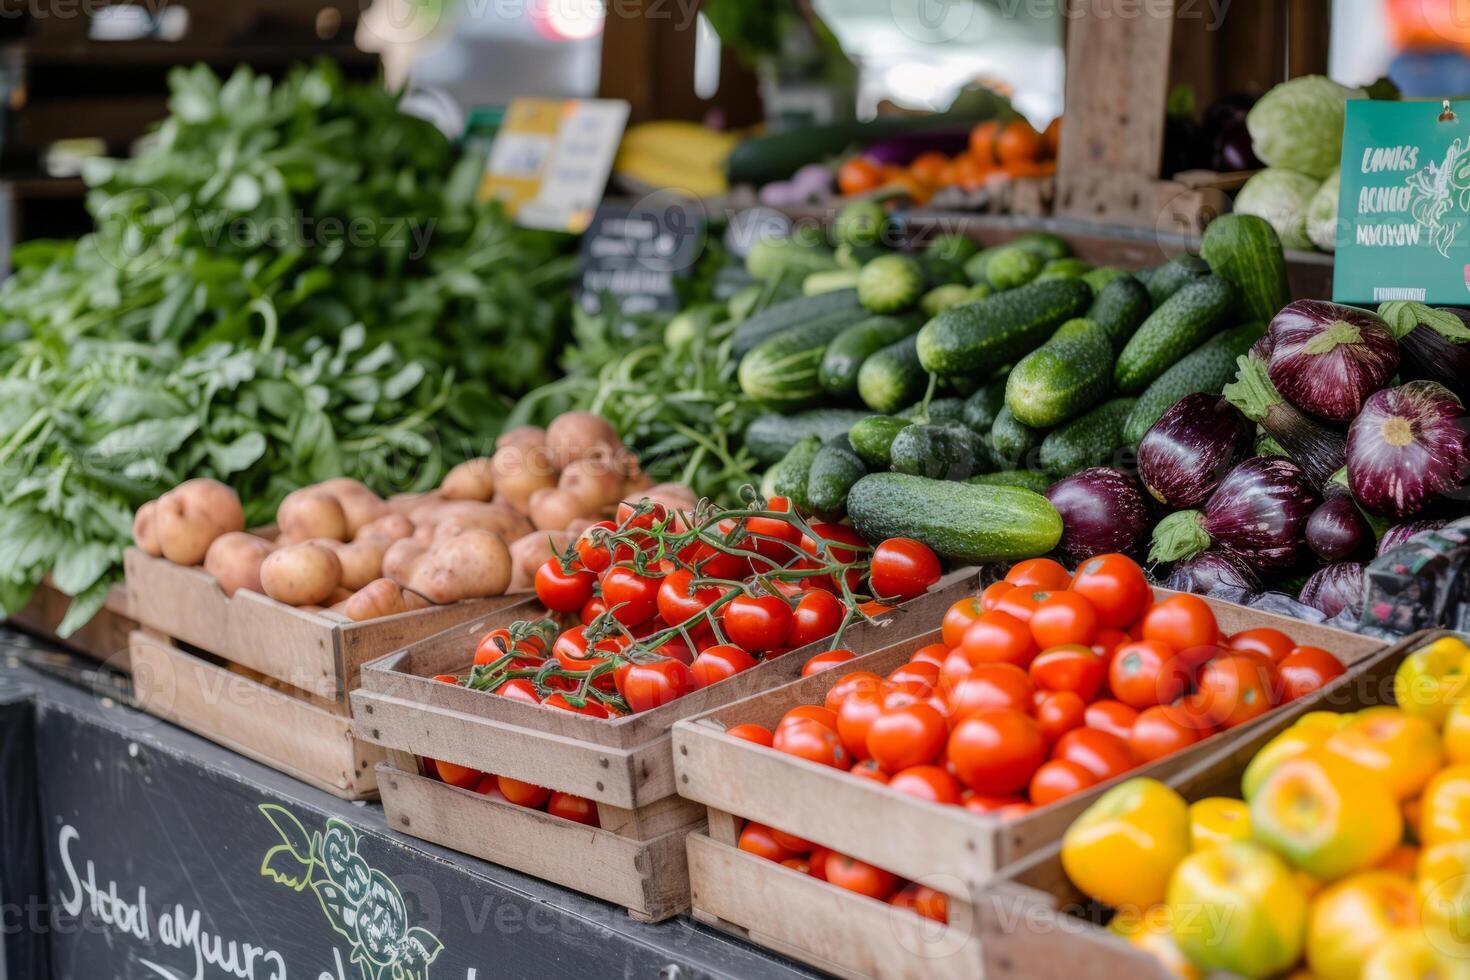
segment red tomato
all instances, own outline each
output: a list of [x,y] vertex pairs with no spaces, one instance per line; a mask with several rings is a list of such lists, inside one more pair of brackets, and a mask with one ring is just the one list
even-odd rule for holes
[[1164,757],[1186,748],[1200,739],[1200,731],[1188,711],[1176,705],[1157,705],[1142,711],[1135,722],[1129,740],[1130,748],[1138,759],[1145,762]]
[[1002,580],[985,587],[980,595],[979,600],[982,611],[987,612],[993,610],[1004,595],[1016,588],[1015,584]]
[[1007,818],[1025,812],[1032,807],[1024,797],[1017,795],[985,795],[966,790],[962,797],[962,805],[970,812]]
[[933,664],[937,667],[942,667],[950,650],[941,643],[935,643],[921,647],[910,656],[910,663],[916,663],[925,662]]
[[910,910],[923,917],[942,923],[948,923],[947,906],[947,895],[930,887],[911,883],[903,888],[890,899],[890,905]]
[[1081,791],[1095,784],[1099,780],[1087,769],[1071,760],[1057,758],[1046,762],[1036,770],[1029,784],[1028,795],[1032,804],[1036,806],[1043,806]]
[[863,759],[862,761],[855,763],[849,771],[854,776],[885,784],[889,781],[889,776],[880,768],[875,760],[869,759]]
[[941,577],[942,571],[938,557],[930,547],[916,539],[897,537],[882,541],[874,551],[871,560],[871,583],[874,594],[881,599],[905,601],[921,595]]
[[696,688],[703,688],[755,666],[758,662],[741,648],[730,645],[717,645],[706,649],[695,658],[691,668],[692,679]]
[[595,803],[587,798],[561,792],[552,792],[546,807],[548,813],[555,816],[593,827],[600,827],[600,821]]
[[1137,762],[1126,740],[1110,733],[1088,728],[1082,728],[1068,732],[1059,739],[1053,751],[1052,757],[1073,762],[1088,771],[1100,782],[1104,781],[1129,770],[1135,766]]
[[1053,647],[1071,644],[1089,645],[1094,641],[1098,627],[1098,617],[1089,600],[1075,592],[1061,591],[1052,593],[1039,603],[1029,623],[1030,630],[1038,648],[1044,650]]
[[829,669],[837,667],[857,657],[852,651],[844,649],[834,649],[815,654],[806,661],[801,672],[801,676],[808,676]]
[[1068,731],[1084,726],[1086,704],[1079,695],[1072,691],[1059,691],[1054,693],[1045,693],[1035,707],[1034,714],[1048,742],[1053,743]]
[[1019,562],[1012,567],[1005,576],[1005,580],[1016,586],[1032,590],[1066,590],[1071,582],[1071,576],[1061,564],[1049,558],[1036,558]]
[[830,710],[835,711],[848,696],[859,690],[870,690],[880,694],[887,690],[887,685],[883,678],[871,671],[855,671],[844,674],[828,691],[824,699],[824,705]]
[[1282,702],[1292,700],[1317,690],[1345,672],[1345,668],[1337,658],[1319,647],[1302,646],[1293,649],[1279,664]]
[[813,877],[824,881],[826,872],[825,867],[827,857],[830,853],[829,849],[817,845],[812,850],[808,858],[810,867],[809,874]]
[[1123,645],[1117,649],[1109,667],[1109,688],[1117,699],[1132,707],[1139,709],[1172,702],[1185,692],[1189,679],[1189,671],[1177,659],[1174,649],[1162,642],[1154,640],[1143,640]]
[[553,643],[552,654],[563,669],[573,671],[590,669],[606,662],[611,654],[619,652],[625,645],[622,637],[605,637],[589,647],[585,626],[576,626],[562,632]]
[[702,616],[706,609],[724,594],[720,588],[708,587],[693,587],[694,574],[686,569],[676,569],[661,580],[656,593],[656,606],[658,614],[669,626],[678,626],[689,623],[697,617],[701,617],[697,623],[692,623],[689,630],[696,635],[710,630],[708,618]]
[[1106,676],[1106,667],[1103,659],[1086,646],[1073,644],[1044,649],[1030,664],[1029,675],[1037,688],[1050,692],[1073,691],[1083,702],[1092,702],[1101,690]]
[[551,790],[526,782],[501,775],[497,779],[497,786],[502,795],[511,803],[533,809],[540,809],[550,800]]
[[898,885],[898,878],[891,873],[834,851],[828,854],[825,863],[825,880],[840,887],[880,900],[886,900]]
[[732,643],[752,652],[769,652],[784,645],[792,627],[792,610],[787,600],[779,596],[767,595],[753,596],[741,595],[730,601],[724,608],[723,620],[726,634]]
[[[579,561],[585,568],[594,573],[600,573],[606,570],[612,562],[612,556],[606,542],[606,536],[618,529],[612,521],[602,520],[593,524],[580,533],[576,543]],[[622,548],[630,552],[631,557],[630,549]]]
[[842,624],[847,612],[842,602],[832,593],[817,588],[801,592],[792,613],[792,622],[786,644],[794,648],[799,648],[832,635]]
[[1046,599],[1051,593],[1046,590],[1039,590],[1022,587],[1017,587],[1001,595],[995,603],[994,613],[1006,614],[1024,623],[1028,623],[1042,600]]
[[596,579],[592,573],[576,568],[564,569],[559,558],[553,557],[548,559],[539,566],[534,577],[534,587],[538,600],[550,610],[565,613],[577,612],[591,598]]
[[534,704],[540,704],[540,698],[537,694],[533,684],[528,678],[514,678],[504,682],[493,690],[495,694],[525,703]]
[[868,727],[866,742],[868,753],[886,772],[897,772],[907,768],[932,762],[944,748],[947,725],[944,717],[939,710],[924,701],[892,706],[885,705]]
[[876,686],[865,686],[845,696],[837,713],[837,731],[850,756],[856,760],[867,760],[870,755],[867,746],[868,733],[873,721],[882,713],[885,690]]
[[993,612],[985,613],[966,630],[959,645],[971,664],[994,662],[1009,663],[1024,669],[1028,666],[1038,651],[1028,626],[1025,622],[998,609]]
[[939,682],[940,669],[933,664],[905,662],[890,672],[886,679],[892,688],[910,691],[920,697],[927,696]]
[[778,863],[794,857],[794,853],[779,843],[768,826],[754,822],[748,822],[739,835],[737,848]]
[[1109,733],[1125,741],[1130,737],[1132,727],[1138,716],[1137,710],[1116,700],[1100,700],[1087,706],[1084,712],[1084,724],[1087,728]]
[[670,702],[702,686],[697,683],[691,669],[680,661],[670,658],[663,658],[647,663],[631,663],[617,673],[619,691],[633,712],[642,712]]
[[1152,593],[1141,569],[1131,558],[1121,554],[1106,554],[1092,557],[1081,564],[1071,585],[1071,590],[1085,597],[1094,605],[1100,625],[1115,628],[1126,628],[1136,621],[1152,601]]
[[[790,519],[754,516],[745,520],[745,531],[750,537],[749,547],[779,565],[784,565],[796,552],[796,546],[802,536],[799,528]],[[777,496],[768,499],[766,509],[773,512],[790,513],[792,509],[790,499]]]
[[1142,622],[1142,639],[1161,642],[1176,651],[1218,644],[1219,631],[1213,612],[1204,600],[1194,595],[1183,594],[1173,596],[1152,606],[1144,616]]
[[547,697],[542,703],[545,706],[593,717],[602,718],[610,717],[611,713],[605,705],[591,697],[587,698],[583,705],[575,705],[562,694],[558,692]]
[[1253,650],[1266,656],[1278,665],[1292,652],[1296,645],[1292,639],[1284,633],[1273,628],[1263,627],[1236,632],[1224,642],[1227,647],[1238,650]]
[[773,745],[773,735],[771,731],[763,726],[752,723],[742,723],[727,729],[726,734],[764,746],[769,747]]
[[1197,733],[1197,740],[1202,740],[1218,732],[1219,728],[1209,717],[1208,704],[1211,699],[1197,692],[1185,696],[1175,703],[1178,713],[1177,718],[1193,727]]
[[1200,675],[1198,686],[1201,704],[1212,722],[1228,729],[1260,716],[1274,706],[1274,693],[1280,690],[1280,675],[1274,664],[1259,654],[1252,656],[1246,651],[1219,657],[1206,664]]
[[800,854],[809,853],[816,845],[812,842],[771,826],[770,831],[773,838],[777,843],[791,851]]
[[[666,637],[653,652],[679,661],[687,666],[692,666],[696,653],[691,649],[680,634]],[[703,648],[706,649],[717,644],[711,643]]]
[[464,789],[475,789],[486,774],[478,770],[441,760],[432,760],[439,777],[445,783]]
[[946,612],[941,623],[941,642],[947,649],[959,646],[966,630],[986,611],[982,606],[981,598],[969,597],[956,601]]
[[602,595],[612,615],[620,622],[628,626],[635,626],[645,622],[657,614],[657,599],[660,583],[660,578],[638,574],[633,568],[620,565],[611,567],[603,576],[601,583]]
[[793,719],[783,719],[773,736],[773,747],[779,751],[825,765],[846,769],[851,760],[836,731],[810,718],[798,717]]
[[474,788],[476,794],[487,797],[498,802],[510,803],[499,790],[497,775],[485,773]]
[[835,712],[821,705],[803,704],[788,710],[782,719],[782,724],[792,719],[805,719],[815,721],[835,733],[837,716]]
[[1098,631],[1090,645],[1092,650],[1104,659],[1105,663],[1110,663],[1117,648],[1129,642],[1132,638],[1125,632],[1118,628],[1103,626]]
[[[817,561],[824,564],[830,561],[848,563],[856,561],[862,553],[852,548],[839,547],[844,544],[866,547],[866,542],[848,525],[825,523],[815,523],[810,525],[815,537],[803,535],[800,543],[802,549],[815,557]],[[836,582],[829,576],[819,576],[807,580],[808,585],[837,592]],[[861,583],[862,572],[856,568],[846,571],[846,581],[850,590],[857,591]]]
[[959,782],[946,769],[932,765],[920,765],[901,770],[891,777],[887,784],[894,790],[936,803],[958,805],[961,797],[961,788]]
[[606,613],[607,607],[605,600],[600,596],[594,596],[583,605],[578,616],[582,625],[590,625],[599,616]]
[[1023,713],[1029,713],[1036,687],[1025,671],[1009,663],[986,663],[976,665],[970,673],[945,687],[945,698],[951,720],[957,720],[976,711],[992,708],[1007,708]]
[[1034,773],[1046,758],[1046,741],[1039,724],[1027,715],[1008,709],[990,709],[971,714],[956,724],[947,742],[947,754],[959,778],[974,792],[992,795],[1013,794],[1026,787]]

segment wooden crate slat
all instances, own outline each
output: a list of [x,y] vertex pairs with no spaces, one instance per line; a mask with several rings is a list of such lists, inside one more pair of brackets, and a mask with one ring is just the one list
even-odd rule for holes
[[93,658],[121,671],[128,670],[128,636],[139,625],[132,617],[127,591],[120,585],[112,586],[102,607],[94,617],[68,637],[60,637],[56,632],[70,605],[72,599],[47,582],[42,582],[26,605],[9,617],[9,622],[27,632],[38,635],[50,641]]

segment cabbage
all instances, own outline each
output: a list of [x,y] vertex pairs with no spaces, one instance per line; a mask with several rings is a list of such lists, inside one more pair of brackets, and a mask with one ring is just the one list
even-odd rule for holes
[[1361,89],[1350,89],[1322,76],[1302,76],[1278,85],[1264,95],[1247,114],[1247,125],[1257,157],[1270,167],[1281,167],[1322,180],[1340,163],[1346,99],[1367,97]]
[[1309,203],[1306,218],[1307,235],[1318,248],[1326,252],[1334,252],[1336,244],[1340,180],[1340,169],[1334,169]]
[[1277,168],[1266,168],[1250,178],[1238,193],[1234,205],[1235,213],[1256,215],[1268,221],[1276,231],[1284,248],[1290,249],[1311,250],[1314,246],[1306,230],[1306,214],[1310,203],[1320,186],[1320,181],[1293,171]]

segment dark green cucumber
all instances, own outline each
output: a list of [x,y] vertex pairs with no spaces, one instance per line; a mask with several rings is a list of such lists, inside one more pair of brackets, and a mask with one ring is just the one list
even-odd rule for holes
[[1123,428],[1125,421],[1135,402],[1133,398],[1118,398],[1106,402],[1047,435],[1040,447],[1039,460],[1042,469],[1059,476],[1070,475],[1088,467],[1101,465],[1114,466],[1119,462],[1116,458],[1118,450],[1124,447]]
[[863,309],[854,290],[843,290],[811,297],[799,297],[775,304],[741,322],[734,335],[731,346],[732,356],[738,360],[766,339],[796,327],[829,320],[841,321],[845,324],[855,323],[869,315]]
[[934,287],[924,294],[920,301],[920,310],[925,316],[932,317],[945,310],[971,301],[969,286],[956,283],[948,283]]
[[1019,246],[1009,246],[993,256],[987,266],[986,274],[988,281],[995,289],[1004,291],[1018,288],[1034,280],[1042,271],[1044,260],[1035,253]]
[[1060,324],[1081,315],[1092,302],[1091,290],[1079,280],[1065,279],[1032,284],[947,310],[930,320],[917,335],[917,347],[922,368],[941,375],[987,374],[1016,361],[1048,339]]
[[892,537],[912,537],[929,545],[939,556],[958,562],[978,564],[1040,556],[1050,552],[1059,543],[1064,525],[1059,514],[1044,496],[1023,488],[944,482],[901,473],[879,473],[861,478],[849,493],[848,508],[855,529],[865,540],[879,541]]
[[1087,319],[1075,319],[1061,326],[1046,343],[1021,360],[1012,370],[1006,384],[1005,402],[1017,420],[1034,428],[1049,428],[1063,423],[1082,414],[1105,398],[1111,386],[1113,349],[1107,334],[1098,325]]
[[846,204],[838,213],[833,223],[833,233],[838,243],[853,246],[871,246],[883,240],[889,224],[888,214],[879,202],[868,200],[860,200]]
[[1056,259],[1046,262],[1036,280],[1041,281],[1059,278],[1081,278],[1088,272],[1092,270],[1092,266],[1084,261],[1074,257]]
[[990,432],[990,441],[995,459],[1002,469],[1024,468],[1031,464],[1031,456],[1044,439],[1044,432],[1025,425],[1017,420],[1009,407],[1003,406],[996,418]]
[[1125,270],[1115,267],[1097,267],[1082,275],[1082,279],[1092,288],[1095,296],[1100,294],[1111,282],[1124,278],[1135,278]]
[[1067,258],[1072,254],[1071,249],[1067,242],[1057,235],[1047,232],[1030,232],[1019,236],[1008,243],[1009,246],[1023,248],[1033,253],[1044,262]]
[[979,248],[972,239],[957,233],[946,233],[935,236],[928,244],[925,255],[962,264],[978,253]]
[[1054,481],[1050,475],[1038,470],[1003,470],[995,472],[971,476],[966,482],[971,484],[991,486],[1008,486],[1024,488],[1043,495]]
[[1207,261],[1214,273],[1235,285],[1242,298],[1243,314],[1250,318],[1269,322],[1291,299],[1284,251],[1279,236],[1270,223],[1259,216],[1233,213],[1221,215],[1206,228],[1201,245],[1201,257]]
[[897,433],[890,447],[891,465],[893,471],[937,479],[954,480],[965,479],[975,472],[984,449],[978,437],[956,422],[909,425]]
[[836,520],[846,517],[846,501],[851,488],[867,471],[864,462],[849,444],[847,437],[843,436],[828,441],[819,448],[812,459],[807,480],[807,496],[811,509],[824,518]]
[[875,412],[882,414],[891,414],[921,398],[928,384],[928,377],[919,360],[916,336],[909,336],[885,347],[865,360],[858,371],[857,390],[862,402]]
[[813,434],[800,438],[783,457],[773,465],[768,475],[772,495],[788,497],[797,508],[810,511],[811,507],[808,490],[809,474],[813,461],[824,443]]
[[912,420],[885,415],[873,415],[862,419],[853,425],[848,434],[849,444],[867,466],[875,470],[886,470],[891,468],[891,446],[899,432],[913,424]]
[[737,369],[737,378],[742,391],[750,398],[776,408],[793,409],[819,402],[824,394],[819,371],[827,346],[850,325],[843,320],[832,318],[801,325],[771,337],[759,344],[742,358]]
[[856,410],[823,408],[791,414],[768,412],[757,417],[745,428],[744,443],[746,448],[759,464],[769,466],[782,459],[801,440],[809,436],[816,438],[819,443],[846,433],[859,421],[867,417],[872,413]]
[[857,389],[858,372],[863,362],[879,350],[915,333],[917,328],[914,323],[894,317],[874,316],[861,320],[842,331],[828,346],[819,367],[819,379],[824,390],[831,395],[844,396],[853,394]]
[[1004,250],[1005,246],[992,246],[981,250],[965,260],[963,268],[965,274],[973,284],[989,284],[988,273],[989,263],[994,256]]
[[1124,394],[1138,395],[1171,366],[1217,331],[1238,308],[1239,292],[1227,281],[1211,274],[1187,284],[1156,309],[1132,337],[1119,355],[1114,370],[1114,379],[1117,389]]
[[1136,446],[1150,427],[1171,407],[1184,396],[1199,392],[1217,393],[1236,376],[1236,359],[1247,351],[1265,330],[1261,323],[1251,323],[1219,333],[1169,368],[1139,396],[1124,425],[1123,436],[1126,445]]
[[1182,254],[1171,259],[1156,269],[1148,279],[1147,283],[1153,307],[1158,307],[1187,284],[1210,273],[1210,264],[1198,256],[1191,254]]
[[859,271],[848,269],[837,269],[813,273],[804,278],[801,291],[804,296],[814,296],[856,288],[859,275]]
[[1005,404],[1005,385],[1001,383],[993,383],[982,386],[967,398],[960,418],[971,430],[982,434],[989,433],[997,416]]
[[1085,316],[1104,330],[1112,344],[1114,354],[1121,352],[1128,341],[1150,314],[1152,306],[1147,288],[1131,276],[1123,276],[1103,286]]

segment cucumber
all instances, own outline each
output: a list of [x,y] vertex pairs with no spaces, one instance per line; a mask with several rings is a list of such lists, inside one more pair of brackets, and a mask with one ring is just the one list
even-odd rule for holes
[[892,537],[910,537],[928,544],[939,556],[958,562],[977,564],[1020,559],[1048,554],[1059,543],[1063,528],[1061,516],[1044,496],[1024,488],[949,483],[906,474],[880,473],[861,478],[849,493],[848,508],[854,527],[865,540],[879,541]]
[[889,250],[877,245],[860,245],[842,244],[837,247],[834,254],[839,266],[844,269],[854,271],[860,271],[865,264],[877,258],[890,254]]
[[975,472],[984,448],[976,435],[957,423],[912,424],[897,433],[890,447],[891,467],[896,472],[947,480],[963,480]]
[[763,280],[777,279],[789,275],[800,279],[809,274],[839,268],[832,250],[823,245],[804,243],[792,238],[771,237],[759,239],[751,246],[746,255],[746,269],[755,278]]
[[766,339],[796,327],[830,319],[840,320],[847,324],[855,323],[866,317],[855,290],[844,290],[812,297],[798,297],[775,304],[741,322],[735,332],[731,347],[732,357],[738,360]]
[[1025,425],[1017,420],[1008,407],[1002,407],[990,431],[990,439],[994,457],[1001,468],[1022,468],[1031,463],[1030,457],[1043,441],[1045,433]]
[[1125,270],[1115,267],[1099,267],[1091,270],[1082,275],[1081,279],[1091,287],[1095,295],[1099,295],[1106,286],[1115,281],[1124,278],[1134,278]]
[[1072,255],[1071,248],[1065,240],[1054,234],[1047,232],[1030,232],[1021,235],[1009,242],[1009,246],[1022,248],[1031,252],[1044,262],[1066,258]]
[[846,328],[828,345],[819,367],[819,379],[824,390],[831,395],[846,396],[856,392],[859,371],[864,361],[880,350],[915,333],[917,327],[911,322],[891,317],[874,316],[863,319]]
[[1002,291],[1015,289],[1027,284],[1037,277],[1043,269],[1043,260],[1033,252],[1018,246],[1010,246],[1002,250],[990,259],[986,273],[988,282],[997,290]]
[[1014,365],[1006,384],[1005,402],[1017,420],[1034,428],[1050,428],[1081,415],[1106,397],[1112,382],[1112,345],[1103,329],[1088,319],[1075,319],[1061,326],[1049,341]]
[[1251,323],[1220,333],[1170,367],[1139,396],[1124,425],[1123,436],[1125,445],[1136,446],[1150,427],[1173,405],[1187,395],[1199,392],[1219,392],[1235,377],[1237,368],[1236,359],[1247,351],[1265,330],[1263,324]]
[[738,326],[750,317],[760,300],[766,286],[759,284],[753,284],[739,289],[731,296],[726,305],[728,318]]
[[870,468],[876,470],[886,470],[891,468],[891,445],[900,431],[914,424],[911,420],[885,415],[873,415],[864,418],[853,425],[848,434],[849,444],[863,462]]
[[1004,250],[1006,246],[992,246],[979,251],[966,260],[963,267],[965,275],[975,284],[989,284],[988,273],[989,262],[998,254]]
[[1072,257],[1051,260],[1045,263],[1037,279],[1042,281],[1059,278],[1081,278],[1092,269],[1091,265],[1080,259]]
[[826,319],[796,327],[765,340],[742,358],[736,373],[742,391],[751,398],[777,408],[799,408],[820,400],[823,392],[819,371],[827,346],[848,327],[844,319]]
[[870,246],[881,242],[888,227],[889,218],[881,204],[869,199],[846,204],[838,213],[833,224],[833,233],[838,243],[853,246]]
[[1115,354],[1120,353],[1128,341],[1150,314],[1152,307],[1148,289],[1131,276],[1124,276],[1113,281],[1102,288],[1085,316],[1103,329],[1110,339]]
[[1035,470],[1003,470],[995,472],[971,476],[966,482],[971,484],[991,486],[1008,486],[1024,488],[1043,495],[1053,482],[1049,475]]
[[946,310],[926,323],[917,336],[919,360],[924,369],[941,375],[988,374],[1014,362],[1041,344],[1063,323],[1082,314],[1092,302],[1091,290],[1079,280],[1066,279],[1030,284],[1019,289]]
[[987,283],[975,283],[970,286],[967,292],[967,302],[971,302],[992,296],[995,292],[994,288]]
[[807,435],[798,440],[782,458],[772,466],[768,478],[772,495],[788,497],[797,509],[809,512],[811,508],[808,492],[809,473],[812,463],[822,446],[822,441],[814,435]]
[[859,272],[843,268],[809,274],[802,282],[802,295],[807,296],[815,296],[838,291],[856,289]]
[[771,412],[758,416],[747,426],[744,436],[745,447],[759,464],[769,466],[782,459],[796,443],[809,436],[814,437],[820,443],[847,432],[860,420],[868,417],[871,413],[855,410],[822,408],[789,415]]
[[920,301],[920,309],[927,316],[931,317],[947,309],[970,301],[970,286],[953,283],[949,283],[935,287],[924,294]]
[[878,414],[892,414],[921,398],[928,384],[928,377],[919,360],[916,336],[909,336],[881,349],[865,360],[858,371],[857,390],[862,402]]
[[1200,252],[1216,275],[1231,282],[1240,292],[1243,312],[1249,318],[1269,322],[1291,299],[1285,258],[1280,238],[1270,223],[1258,216],[1232,213],[1218,216],[1205,230]]
[[975,391],[965,402],[960,420],[973,431],[983,434],[989,433],[998,414],[1005,405],[1005,386],[1002,382],[984,385]]
[[962,265],[979,252],[979,248],[973,240],[964,235],[956,233],[946,233],[935,236],[929,243],[925,254],[940,259],[958,263]]
[[1042,469],[1059,476],[1067,476],[1092,466],[1115,466],[1119,462],[1116,458],[1117,451],[1126,445],[1122,428],[1136,400],[1130,398],[1118,398],[1106,402],[1046,436],[1040,447],[1039,460]]
[[1152,305],[1157,308],[1181,288],[1189,283],[1210,273],[1210,266],[1206,261],[1198,256],[1186,253],[1175,257],[1157,268],[1149,277],[1146,284],[1150,294]]
[[1153,312],[1128,342],[1118,357],[1114,370],[1114,379],[1117,389],[1124,394],[1138,395],[1171,366],[1217,331],[1238,306],[1239,292],[1228,282],[1213,275],[1206,275],[1180,289]]
[[812,459],[807,479],[807,498],[812,510],[824,518],[838,520],[846,516],[846,501],[851,488],[867,471],[864,462],[852,448],[846,436],[839,436],[821,445]]
[[860,271],[857,287],[858,297],[863,306],[873,313],[884,314],[900,312],[917,304],[925,288],[927,281],[923,270],[913,258],[903,255],[886,255],[869,261]]
[[899,417],[916,421],[937,422],[953,421],[962,423],[964,399],[949,397],[932,399],[924,412],[924,417],[920,419],[920,411],[924,408],[922,400],[911,405],[898,413]]

